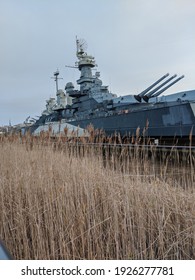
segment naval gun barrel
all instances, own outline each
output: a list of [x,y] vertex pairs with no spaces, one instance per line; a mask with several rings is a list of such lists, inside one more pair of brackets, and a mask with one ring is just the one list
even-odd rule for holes
[[184,78],[184,75],[181,76],[171,83],[159,91],[155,94],[150,97],[150,98],[157,97],[166,90],[173,85],[179,81],[183,78]]
[[153,94],[166,84],[176,77],[177,75],[176,74],[174,75],[161,84],[150,92],[144,96],[143,95],[143,100],[146,102],[148,102],[149,98],[151,98]]
[[137,95],[134,95],[134,97],[137,101],[141,102],[141,98],[149,91],[155,86],[168,76],[169,76],[169,73],[166,74],[159,79],[154,83],[143,91]]

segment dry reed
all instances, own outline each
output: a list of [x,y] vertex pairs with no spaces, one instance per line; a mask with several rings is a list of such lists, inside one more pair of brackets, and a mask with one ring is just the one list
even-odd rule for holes
[[127,147],[122,148],[99,145],[83,145],[60,139],[54,144],[48,135],[37,138],[27,137],[1,137],[0,142],[1,159],[0,164],[0,237],[5,243],[15,259],[195,259],[195,220],[194,159],[188,160],[183,163],[175,154],[172,161],[173,154],[163,159],[157,160],[153,150],[148,153]]

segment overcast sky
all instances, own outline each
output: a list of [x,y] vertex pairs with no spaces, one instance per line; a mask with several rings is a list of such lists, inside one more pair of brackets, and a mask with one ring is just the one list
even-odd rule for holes
[[166,73],[182,75],[186,77],[165,93],[195,89],[195,0],[81,0],[0,0],[0,125],[6,125],[10,121],[14,124],[23,122],[27,116],[36,117],[45,109],[45,100],[55,95],[55,85],[51,77],[58,67],[62,79],[59,83],[59,87],[63,88],[68,81],[75,83],[80,74],[78,70],[64,67],[66,65],[74,65],[76,60],[76,52],[75,37],[84,38],[88,44],[87,52],[95,56],[104,86],[109,84],[109,89],[118,95],[133,94],[140,92]]

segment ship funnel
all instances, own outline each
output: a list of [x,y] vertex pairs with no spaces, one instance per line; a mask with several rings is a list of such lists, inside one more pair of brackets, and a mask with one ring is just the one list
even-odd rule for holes
[[154,93],[156,92],[162,87],[176,77],[177,75],[176,74],[174,75],[161,84],[157,87],[148,93],[144,96],[143,95],[143,100],[146,102],[148,102],[149,98],[151,98]]
[[157,97],[166,90],[173,85],[179,81],[183,78],[184,78],[184,75],[181,76],[171,83],[159,91],[155,94],[150,97],[150,98]]
[[143,91],[137,95],[134,95],[134,97],[137,101],[141,102],[141,98],[149,91],[155,86],[168,76],[169,76],[169,73],[167,73],[154,83]]

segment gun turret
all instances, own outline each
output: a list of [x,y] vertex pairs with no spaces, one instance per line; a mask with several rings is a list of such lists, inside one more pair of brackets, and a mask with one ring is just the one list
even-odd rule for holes
[[141,102],[141,98],[149,91],[155,86],[168,76],[169,76],[169,73],[167,73],[154,83],[143,91],[137,95],[134,95],[134,98],[139,102]]
[[162,87],[176,77],[177,75],[176,74],[174,75],[161,84],[150,92],[144,96],[143,95],[143,100],[146,102],[148,102],[149,98],[151,98],[152,95],[156,92]]
[[148,100],[144,98],[144,99],[147,103],[150,97],[151,98],[157,97],[166,90],[173,85],[179,81],[183,78],[184,78],[184,75],[181,76],[171,83],[159,91],[155,94],[149,97]]

